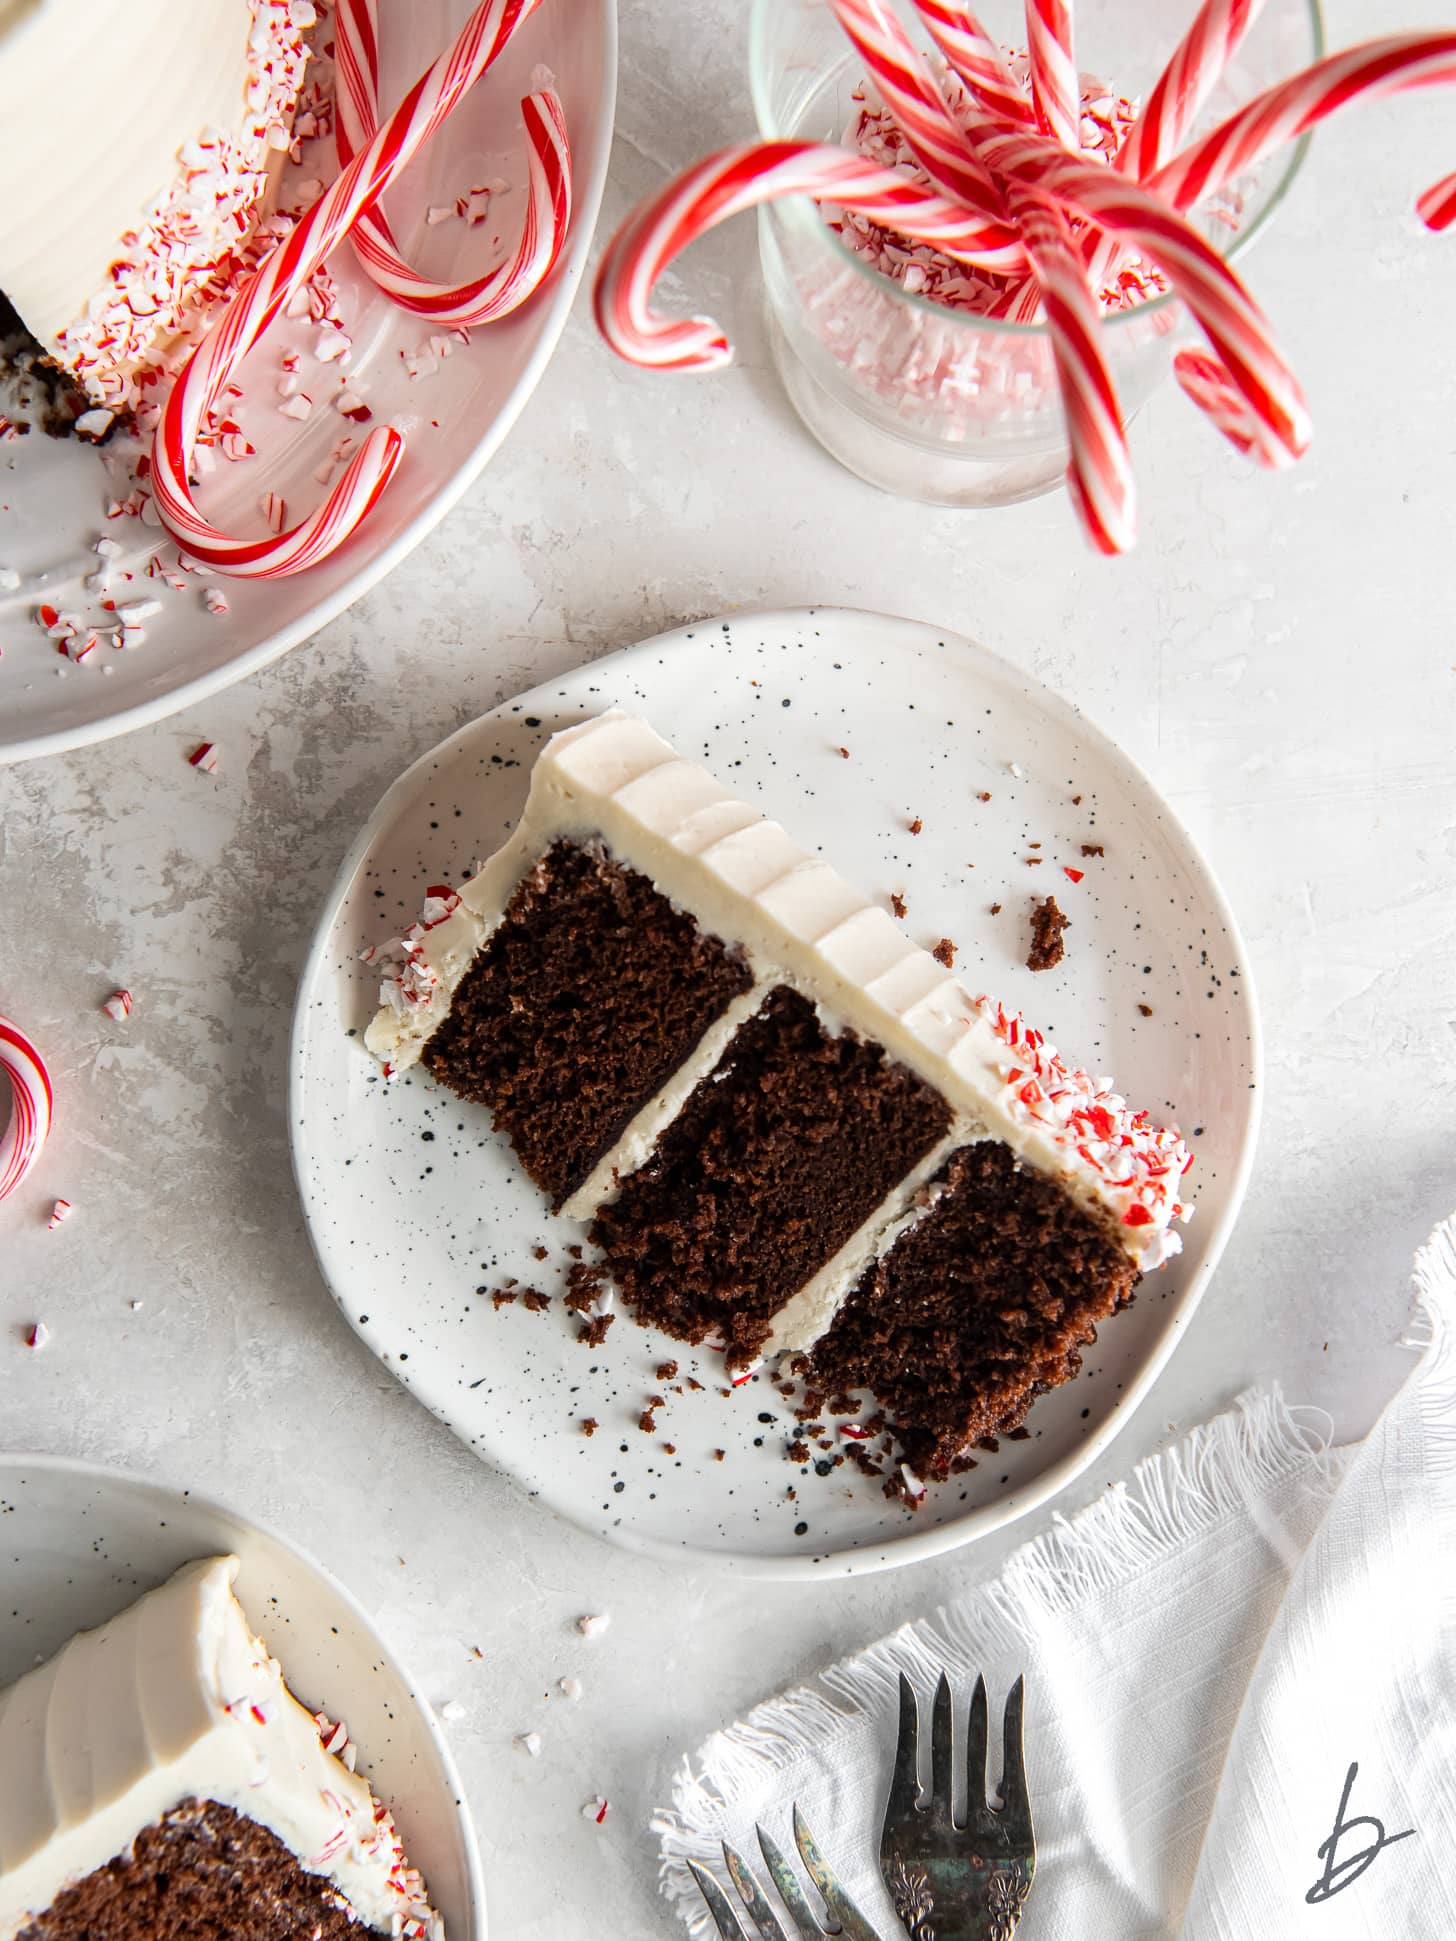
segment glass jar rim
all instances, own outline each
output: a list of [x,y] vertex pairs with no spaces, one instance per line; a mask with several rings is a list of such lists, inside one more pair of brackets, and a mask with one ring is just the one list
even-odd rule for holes
[[[907,290],[850,248],[819,215],[819,205],[806,195],[793,195],[769,205],[785,221],[798,227],[806,237],[812,228],[840,258],[841,262],[891,297],[944,325],[949,317],[960,320],[975,331],[1025,337],[1045,335],[1045,321],[1024,323],[962,311]],[[761,140],[791,139],[794,132],[781,127],[771,108],[764,42],[771,16],[781,12],[785,0],[753,0],[749,28],[749,81],[753,110]],[[1306,158],[1314,135],[1309,131],[1288,147],[1282,159],[1282,172],[1249,227],[1236,231],[1223,255],[1229,262],[1242,255],[1264,230],[1287,196]],[[1174,289],[1125,309],[1102,314],[1101,327],[1111,329],[1150,317],[1180,300]],[[1323,58],[1327,46],[1321,0],[1302,0],[1309,20],[1313,60]]]

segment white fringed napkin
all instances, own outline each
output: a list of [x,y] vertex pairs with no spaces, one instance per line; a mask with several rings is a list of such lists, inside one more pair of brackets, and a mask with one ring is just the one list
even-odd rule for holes
[[963,1698],[977,1671],[987,1674],[995,1747],[1001,1697],[1019,1671],[1028,1673],[1027,1762],[1040,1859],[1017,1941],[1451,1941],[1456,1934],[1456,1219],[1440,1227],[1416,1262],[1415,1370],[1364,1444],[1331,1450],[1312,1412],[1288,1408],[1277,1392],[1252,1396],[1135,1471],[1131,1482],[1013,1556],[997,1580],[770,1702],[702,1746],[658,1819],[664,1889],[695,1933],[709,1931],[687,1859],[717,1866],[723,1838],[754,1857],[753,1823],[764,1822],[790,1852],[789,1803],[798,1800],[849,1891],[887,1939],[901,1934],[873,1863],[895,1735],[897,1673],[904,1668],[925,1697],[944,1667]]

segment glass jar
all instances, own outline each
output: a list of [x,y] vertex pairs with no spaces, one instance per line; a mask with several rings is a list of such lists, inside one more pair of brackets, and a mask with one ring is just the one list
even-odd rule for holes
[[[849,248],[810,199],[795,197],[760,208],[759,232],[772,354],[792,404],[819,442],[848,469],[891,494],[938,504],[982,508],[1045,494],[1063,481],[1069,452],[1047,328],[976,316],[909,292]],[[755,0],[750,29],[750,85],[761,136],[845,142],[866,72],[825,0]],[[1194,14],[1196,0],[1077,0],[1078,66],[1134,98],[1149,91]],[[1258,92],[1320,56],[1324,46],[1319,0],[1270,0],[1196,124],[1200,133]],[[1174,350],[1198,335],[1177,296],[1164,294],[1103,318],[1103,350],[1128,421],[1169,371]],[[1274,153],[1241,182],[1237,227],[1212,211],[1192,212],[1194,224],[1230,259],[1246,251],[1289,190],[1309,143],[1308,138]],[[1013,0],[993,0],[980,15],[1005,46],[1025,45],[1021,9]],[[911,7],[901,13],[913,39],[939,60]]]

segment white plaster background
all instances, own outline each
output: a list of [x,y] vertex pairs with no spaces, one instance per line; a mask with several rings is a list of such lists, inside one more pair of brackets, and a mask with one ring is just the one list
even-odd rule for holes
[[[1220,1274],[1172,1365],[1111,1454],[1058,1507],[1075,1509],[1139,1457],[1260,1380],[1328,1409],[1342,1438],[1365,1430],[1407,1366],[1399,1347],[1412,1251],[1456,1201],[1456,674],[1451,568],[1456,469],[1453,246],[1420,237],[1408,212],[1415,190],[1451,164],[1449,107],[1433,100],[1368,110],[1320,142],[1291,205],[1249,271],[1307,385],[1319,436],[1306,463],[1282,478],[1252,474],[1169,392],[1133,428],[1145,535],[1131,560],[1106,564],[1084,550],[1061,498],[979,517],[893,504],[839,471],[796,428],[765,364],[750,221],[701,245],[669,294],[731,320],[739,365],[714,379],[651,378],[613,363],[578,310],[549,374],[494,466],[426,544],[377,591],[279,665],[200,709],[108,746],[0,774],[0,1006],[35,1032],[57,1069],[60,1124],[40,1169],[0,1213],[0,1442],[117,1461],[225,1496],[314,1548],[367,1604],[434,1696],[466,1706],[452,1733],[480,1827],[498,1934],[516,1941],[667,1935],[646,1821],[680,1754],[757,1698],[932,1605],[1046,1523],[1048,1512],[966,1554],[856,1584],[760,1587],[644,1566],[554,1521],[484,1469],[376,1366],[334,1310],[313,1266],[288,1171],[283,1098],[288,1013],[313,914],[360,819],[396,772],[461,722],[550,672],[680,620],[746,604],[836,602],[898,611],[968,631],[1073,697],[1151,771],[1203,843],[1245,926],[1269,1039],[1264,1134],[1253,1186]],[[619,136],[603,224],[700,151],[748,131],[741,4],[625,2]],[[1331,7],[1334,44],[1397,24],[1376,0]],[[119,981],[138,994],[130,1023],[116,1027],[96,1007]],[[220,774],[196,775],[184,755],[202,737],[221,744]],[[607,1609],[613,1628],[589,1645],[571,1627],[580,1611]],[[22,1348],[20,1326],[42,1316],[54,1335],[41,1356]],[[613,1801],[601,1830],[578,1817],[597,1791]],[[56,1234],[43,1217],[58,1192],[77,1210]],[[586,1685],[579,1705],[553,1695],[568,1670]],[[511,1735],[535,1727],[540,1759],[512,1751]]]

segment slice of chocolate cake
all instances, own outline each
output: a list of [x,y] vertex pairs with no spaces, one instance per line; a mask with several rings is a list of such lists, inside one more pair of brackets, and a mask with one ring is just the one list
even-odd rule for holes
[[440,1083],[488,1106],[527,1170],[561,1211],[587,1222],[600,1264],[639,1320],[690,1342],[716,1341],[739,1368],[759,1354],[812,1351],[815,1387],[870,1389],[888,1409],[912,1458],[938,1475],[975,1439],[1016,1426],[1036,1395],[1070,1377],[1096,1323],[1129,1299],[1140,1275],[1177,1252],[1187,1148],[1084,1071],[1067,1067],[1041,1035],[989,998],[971,996],[943,962],[912,944],[888,915],[636,718],[614,711],[556,734],[537,759],[525,812],[513,838],[461,891],[431,890],[421,921],[395,947],[367,1045],[392,1073],[421,1061]]
[[322,1743],[319,1721],[298,1704],[232,1595],[238,1559],[223,1556],[192,1564],[110,1622],[77,1638],[0,1695],[0,1941],[337,1941],[376,1933],[400,1941],[443,1941],[443,1925],[401,1849],[392,1818],[364,1781]]

